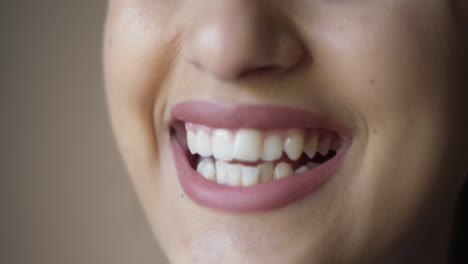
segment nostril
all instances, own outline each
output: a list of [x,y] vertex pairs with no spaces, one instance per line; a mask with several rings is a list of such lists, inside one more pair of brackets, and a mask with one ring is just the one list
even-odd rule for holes
[[285,69],[282,67],[271,65],[268,66],[264,66],[246,70],[241,72],[240,73],[238,76],[240,78],[246,78],[255,75],[275,74],[283,71]]

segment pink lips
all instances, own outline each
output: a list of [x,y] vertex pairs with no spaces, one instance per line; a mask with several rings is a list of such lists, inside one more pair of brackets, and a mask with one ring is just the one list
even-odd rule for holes
[[296,202],[318,190],[333,175],[337,172],[341,165],[350,143],[347,139],[349,135],[349,130],[332,123],[308,111],[283,106],[263,105],[240,105],[229,107],[212,103],[197,101],[190,101],[175,105],[172,109],[173,124],[177,121],[196,123],[216,128],[254,128],[258,129],[313,128],[327,129],[338,133],[343,139],[343,145],[337,152],[336,156],[319,166],[303,174],[293,176],[247,187],[236,187],[219,184],[206,179],[193,169],[188,158],[187,147],[183,141],[172,135],[171,140],[178,177],[182,187],[188,196],[199,205],[223,211],[240,212],[249,212],[274,210]]

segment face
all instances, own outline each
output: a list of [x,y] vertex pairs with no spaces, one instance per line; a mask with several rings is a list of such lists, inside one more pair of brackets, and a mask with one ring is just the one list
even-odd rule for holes
[[462,2],[434,0],[268,1],[238,0],[210,1],[110,0],[105,39],[105,69],[108,104],[116,137],[127,168],[154,232],[171,263],[404,263],[410,259],[429,256],[423,263],[444,259],[450,238],[450,229],[456,196],[467,174],[468,132],[466,115],[468,92],[464,70],[466,66],[464,16],[467,9]]

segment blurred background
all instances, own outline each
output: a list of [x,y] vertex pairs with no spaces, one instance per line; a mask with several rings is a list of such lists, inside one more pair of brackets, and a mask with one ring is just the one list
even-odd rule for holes
[[36,0],[0,1],[0,229],[0,264],[40,264],[167,263],[162,257],[133,191],[117,151],[108,121],[102,87],[101,42],[106,4],[106,0]]

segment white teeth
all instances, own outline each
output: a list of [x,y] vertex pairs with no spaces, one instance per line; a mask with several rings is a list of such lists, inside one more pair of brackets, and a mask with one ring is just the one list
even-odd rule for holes
[[233,134],[229,130],[223,129],[217,129],[213,131],[212,140],[212,148],[213,156],[217,159],[228,161],[233,159],[233,152],[234,138]]
[[267,161],[273,161],[278,159],[281,157],[283,150],[283,143],[281,138],[277,135],[271,135],[266,138],[264,142],[262,154],[261,156],[262,160]]
[[265,183],[263,182],[267,182],[273,180],[274,167],[273,163],[269,162],[261,164],[257,167],[259,168],[260,178],[260,182]]
[[[290,160],[297,161],[304,153],[312,160],[318,152],[324,157],[332,150],[336,150],[342,146],[333,134],[326,134],[320,135],[320,131],[291,130],[286,132],[278,131],[264,131],[253,129],[242,129],[234,130],[209,128],[204,126],[186,123],[187,145],[190,153],[201,155],[196,169],[205,179],[232,186],[249,186],[291,176],[297,174],[302,174],[321,165],[311,161],[295,170],[289,162],[280,162],[284,152]],[[230,161],[256,162],[260,160],[266,161],[255,166],[250,166],[230,163]]]
[[216,179],[218,184],[227,184],[228,182],[228,167],[227,169],[228,164],[220,160],[216,161]]
[[293,174],[293,170],[291,165],[285,162],[279,162],[281,163],[277,164],[274,170],[274,179],[280,179],[289,176]]
[[327,135],[325,135],[320,141],[318,145],[318,151],[322,156],[326,156],[329,153],[331,145],[331,137]]
[[301,132],[299,131],[295,131],[288,135],[284,142],[284,150],[288,157],[292,160],[296,160],[301,156],[303,151],[304,151],[304,138]]
[[233,150],[233,156],[236,160],[253,162],[257,161],[260,157],[261,152],[262,148],[262,134],[260,131],[252,129],[240,129],[235,136]]
[[216,180],[216,172],[213,160],[210,158],[202,158],[197,167],[197,172],[198,172],[205,177],[205,178],[213,181]]
[[211,139],[207,132],[201,129],[200,128],[197,132],[196,136],[195,147],[197,151],[198,154],[203,157],[208,157],[212,155],[211,143]]
[[300,130],[293,130],[287,133],[287,137],[282,137],[281,133],[277,133],[273,131],[268,132],[264,138],[262,131],[254,129],[240,129],[236,131],[232,131],[227,129],[211,129],[212,133],[206,130],[210,128],[200,128],[192,124],[187,124],[187,143],[189,149],[192,154],[198,154],[203,157],[207,157],[212,156],[217,159],[227,161],[236,160],[250,162],[257,162],[260,158],[264,161],[274,161],[280,159],[284,153],[292,160],[298,160],[304,152],[310,159],[314,158],[317,152],[324,156],[328,154],[330,150],[338,150],[341,145],[339,141],[335,140],[333,134],[326,134],[319,136],[316,130],[311,131],[309,136],[305,137],[306,131]]
[[187,133],[187,145],[191,153],[192,154],[196,154],[196,145],[195,147],[196,141],[196,136],[193,132],[189,131]]
[[232,164],[219,160],[214,162],[212,158],[200,158],[197,167],[197,171],[204,177],[209,180],[217,182],[219,184],[224,184],[232,186],[250,186],[275,180],[291,176],[304,173],[320,165],[321,164],[310,162],[293,171],[293,167],[288,163],[284,162],[280,162],[275,166],[270,162],[263,163],[256,166],[248,166],[237,164]]
[[309,161],[306,165],[309,170],[319,166],[320,164],[318,163],[310,162]]
[[249,186],[257,184],[259,180],[259,169],[256,167],[246,166],[242,166],[242,185],[245,186]]
[[309,169],[308,167],[304,165],[305,166],[302,166],[299,168],[295,170],[295,174],[301,174],[309,170]]
[[311,160],[315,155],[317,151],[318,138],[316,133],[312,133],[306,143],[304,151]]
[[229,164],[227,165],[228,179],[228,184],[231,186],[241,186],[242,182],[242,178],[241,165],[233,164]]

